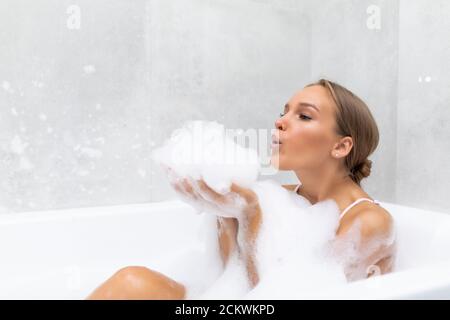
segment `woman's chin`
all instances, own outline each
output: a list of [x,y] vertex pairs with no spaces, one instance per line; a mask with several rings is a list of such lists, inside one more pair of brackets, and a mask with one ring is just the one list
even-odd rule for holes
[[281,161],[279,153],[274,153],[271,155],[270,164],[271,166],[276,169],[280,171],[287,170],[283,165],[283,162]]

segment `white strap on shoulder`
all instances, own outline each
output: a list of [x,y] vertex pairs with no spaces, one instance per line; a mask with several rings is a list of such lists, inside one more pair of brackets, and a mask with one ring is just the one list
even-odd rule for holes
[[379,202],[377,200],[373,200],[368,198],[359,198],[351,204],[346,208],[345,209],[341,214],[339,219],[343,219],[341,218],[352,208],[359,203],[363,201],[369,201],[374,203],[378,205],[379,205]]
[[[344,210],[341,214],[339,218],[340,219],[352,208],[356,205],[363,201],[369,201],[374,203],[375,204],[380,205],[380,202],[374,199],[374,200],[367,198],[359,198],[351,204],[346,208]],[[300,183],[295,187],[294,192],[295,193],[297,194],[298,190],[302,184]]]

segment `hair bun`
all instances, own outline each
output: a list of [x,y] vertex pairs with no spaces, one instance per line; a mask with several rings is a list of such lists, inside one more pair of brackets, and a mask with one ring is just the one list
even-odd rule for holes
[[371,172],[372,162],[371,160],[367,159],[361,163],[355,166],[351,171],[354,177],[359,181],[364,178],[369,176]]

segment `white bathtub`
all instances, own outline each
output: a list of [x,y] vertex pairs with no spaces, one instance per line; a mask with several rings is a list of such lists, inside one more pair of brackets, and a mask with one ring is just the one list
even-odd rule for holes
[[[213,250],[213,246],[203,247],[201,235],[204,228],[199,217],[190,207],[178,200],[158,203],[34,212],[0,215],[0,299],[81,299],[87,296],[94,288],[120,268],[129,265],[143,265],[164,273],[182,282],[191,275],[198,277],[209,264],[207,250]],[[308,298],[400,299],[405,298],[450,298],[450,215],[420,210],[386,203],[381,204],[392,213],[397,224],[398,236],[398,252],[397,271],[391,274],[353,283],[347,286],[312,292]],[[190,263],[183,265],[187,255],[199,262],[197,266]],[[206,283],[213,279],[204,279]]]

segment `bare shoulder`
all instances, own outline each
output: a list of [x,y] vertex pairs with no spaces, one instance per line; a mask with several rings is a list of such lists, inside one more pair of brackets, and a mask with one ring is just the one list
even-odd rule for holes
[[379,236],[388,236],[393,230],[393,218],[389,211],[382,207],[372,203],[366,203],[366,204],[356,207],[347,215],[347,219],[343,219],[341,228],[344,233],[347,230],[356,223],[358,224],[363,238],[371,238]]
[[389,235],[392,231],[393,225],[393,219],[391,214],[384,208],[380,206],[372,204],[369,204],[369,206],[363,209],[363,208],[356,214],[356,218],[360,221],[361,233],[363,237],[369,237],[371,238],[377,236]]

